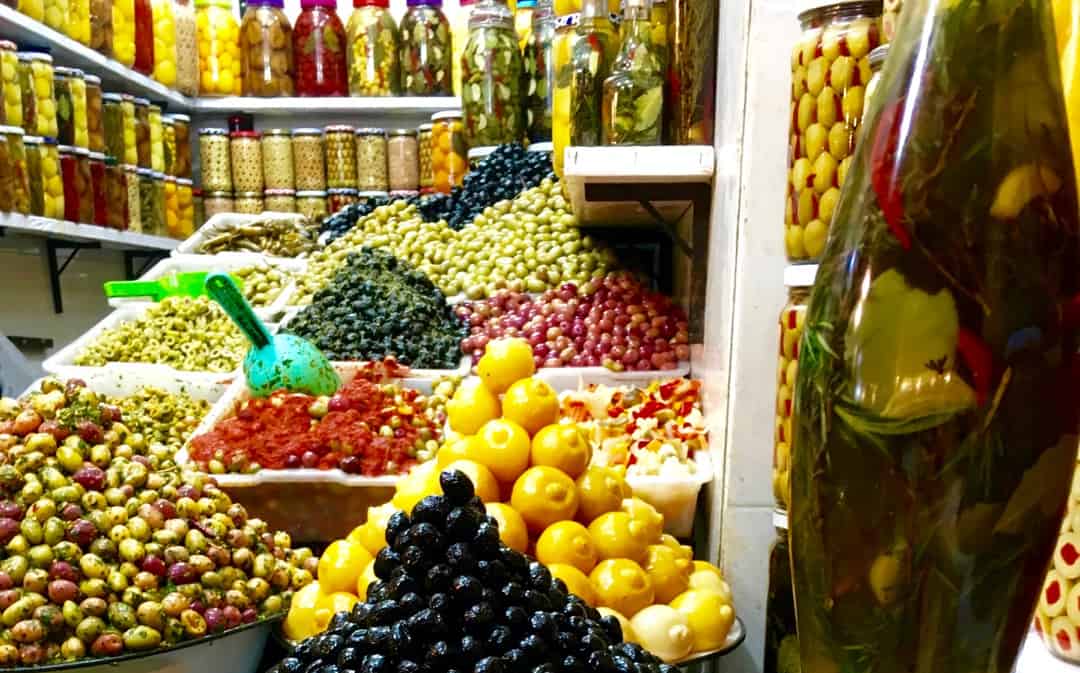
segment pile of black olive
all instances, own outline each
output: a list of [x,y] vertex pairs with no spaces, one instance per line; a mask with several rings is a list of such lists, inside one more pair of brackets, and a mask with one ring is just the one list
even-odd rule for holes
[[321,226],[318,239],[321,245],[326,245],[340,237],[354,227],[359,219],[369,214],[378,207],[388,204],[393,199],[382,196],[378,196],[356,203],[350,204],[324,219]]
[[508,144],[500,146],[466,175],[462,187],[455,187],[450,195],[438,195],[422,197],[416,203],[425,221],[432,222],[444,219],[452,229],[459,230],[470,223],[486,208],[504,200],[512,199],[522,192],[537,186],[545,178],[553,174],[550,156],[544,152],[527,152],[520,144]]
[[487,515],[468,478],[460,471],[444,471],[439,477],[445,496],[427,496],[408,515],[399,511],[390,518],[385,532],[388,545],[376,557],[374,571],[379,580],[370,585],[366,601],[334,616],[327,631],[302,642],[276,669],[276,673],[590,673],[674,673],[675,668],[665,664],[636,644],[624,643],[618,620],[602,616],[573,594],[542,565],[500,543],[497,520]]
[[335,275],[328,285],[314,295],[312,303],[286,324],[285,331],[311,340],[329,359],[339,361],[378,360],[391,356],[412,368],[455,369],[461,362],[460,342],[468,334],[464,324],[454,315],[443,294],[426,275],[384,250],[364,247],[349,256],[347,263]]

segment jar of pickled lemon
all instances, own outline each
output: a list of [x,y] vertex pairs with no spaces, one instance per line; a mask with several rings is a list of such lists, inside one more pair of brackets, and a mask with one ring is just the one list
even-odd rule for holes
[[23,128],[27,133],[56,138],[58,131],[54,90],[53,58],[47,54],[35,52],[21,52],[18,54],[23,113]]
[[176,24],[175,20],[173,0],[151,0],[154,25],[154,61],[153,78],[165,86],[172,87],[176,85],[177,75]]
[[180,214],[178,198],[177,181],[175,177],[171,176],[164,176],[164,209],[165,235],[172,238],[177,239],[181,237],[180,226]]
[[790,265],[784,271],[784,282],[788,289],[788,299],[779,316],[779,343],[774,434],[773,472],[772,476],[773,492],[777,507],[787,511],[790,506],[790,472],[792,449],[792,435],[794,406],[793,398],[798,365],[799,347],[809,300],[809,294],[817,272],[817,265]]
[[19,12],[39,22],[44,22],[44,15],[45,9],[43,0],[17,0],[17,8]]
[[461,111],[452,110],[439,112],[432,115],[431,160],[433,187],[438,192],[449,194],[454,186],[461,186],[465,175],[468,171],[468,147],[465,140],[463,119]]
[[3,99],[2,110],[3,114],[2,118],[3,122],[9,125],[23,127],[22,94],[19,82],[19,69],[16,45],[12,42],[5,40],[0,40],[0,93]]
[[[555,171],[561,178],[562,174],[565,149],[571,145],[571,83],[573,66],[571,60],[573,50],[578,38],[578,28],[581,18],[579,13],[572,13],[558,16],[554,43],[554,60],[555,78],[552,96],[552,123],[553,165]],[[560,4],[565,6],[565,2],[556,2],[557,13]]]
[[197,43],[197,25],[194,6],[190,0],[176,0],[174,7],[175,36],[176,48],[176,87],[179,92],[186,95],[193,96],[198,93],[199,83],[199,53]]
[[89,46],[91,42],[90,0],[68,0],[68,9],[65,18],[64,31],[67,36],[83,45]]
[[30,191],[24,142],[21,128],[12,126],[0,126],[0,211],[30,214]]
[[200,70],[200,94],[216,96],[240,95],[242,91],[242,63],[239,44],[239,30],[237,22],[233,14],[230,0],[196,0],[196,10],[197,36]]
[[113,58],[126,67],[133,67],[135,60],[135,21],[134,0],[113,0],[111,12],[113,39],[113,47],[112,52]]
[[72,68],[57,67],[54,72],[54,88],[57,111],[58,139],[61,144],[89,149],[89,133],[88,129],[86,85],[83,71]]
[[70,11],[69,0],[44,0],[44,23],[55,30],[66,34],[67,24],[67,18]]
[[150,162],[151,169],[160,172],[164,172],[165,168],[164,147],[164,133],[161,109],[158,105],[151,104],[148,109]]
[[185,239],[192,235],[194,231],[195,213],[194,202],[193,185],[192,180],[185,178],[177,178],[177,201],[179,216],[177,239]]
[[56,219],[64,219],[64,188],[61,172],[58,145],[55,139],[28,135],[24,140],[27,156],[31,197],[31,212],[35,215]]

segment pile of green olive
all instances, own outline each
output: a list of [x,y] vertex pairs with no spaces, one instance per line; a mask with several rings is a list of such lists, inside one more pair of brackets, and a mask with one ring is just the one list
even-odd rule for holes
[[271,265],[260,265],[258,266],[249,266],[231,270],[229,274],[242,280],[243,293],[252,306],[258,308],[266,307],[273,303],[293,278],[290,272]]
[[381,207],[364,217],[346,234],[312,257],[307,274],[300,277],[294,303],[308,304],[315,293],[329,282],[335,271],[344,265],[349,253],[362,246],[386,248],[424,273],[448,296],[464,294],[471,299],[487,298],[504,289],[537,293],[569,281],[582,285],[592,278],[599,278],[618,265],[613,252],[596,244],[590,237],[582,234],[563,194],[560,183],[546,178],[539,186],[525,191],[513,200],[501,201],[483,211],[471,224],[456,232],[445,221],[425,222],[415,206],[400,200]]
[[309,549],[292,549],[288,534],[271,532],[263,521],[252,518],[205,474],[168,468],[157,454],[142,455],[129,443],[133,434],[123,421],[123,411],[76,381],[44,380],[40,391],[21,400],[0,399],[0,447],[6,459],[0,467],[0,543],[4,550],[0,568],[0,666],[35,665],[166,647],[272,616],[287,610],[293,592],[311,582],[316,562]]
[[126,426],[135,433],[133,437],[139,445],[164,446],[170,459],[185,443],[209,411],[211,405],[208,401],[195,399],[186,393],[173,394],[159,388],[145,387],[133,395],[109,398],[108,402],[120,409]]
[[166,298],[151,307],[137,319],[106,330],[92,343],[75,356],[75,364],[79,366],[103,366],[111,362],[127,362],[163,364],[178,370],[189,371],[228,372],[235,370],[248,349],[247,341],[224,312],[213,302],[206,298],[178,297]]

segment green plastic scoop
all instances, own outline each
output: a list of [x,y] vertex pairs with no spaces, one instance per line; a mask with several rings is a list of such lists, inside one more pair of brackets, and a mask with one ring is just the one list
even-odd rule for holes
[[330,363],[318,348],[305,339],[289,334],[271,335],[263,323],[259,320],[231,277],[222,272],[213,272],[206,277],[205,286],[207,294],[221,306],[252,344],[243,362],[243,367],[249,389],[254,397],[264,397],[279,389],[318,395],[333,395],[342,382]]
[[150,297],[154,302],[170,296],[180,296],[197,297],[206,295],[205,282],[209,272],[183,272],[167,275],[155,281],[111,281],[104,283],[104,291],[107,298],[134,297]]

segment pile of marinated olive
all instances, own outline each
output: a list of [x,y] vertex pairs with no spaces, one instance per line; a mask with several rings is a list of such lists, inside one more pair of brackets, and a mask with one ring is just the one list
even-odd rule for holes
[[293,592],[311,582],[314,560],[309,549],[292,549],[288,534],[270,532],[264,522],[252,518],[205,474],[165,468],[157,455],[140,455],[130,443],[133,435],[121,410],[76,381],[44,380],[39,392],[20,400],[0,399],[0,443],[4,462],[0,466],[0,542],[6,550],[0,568],[0,666],[32,665],[117,655],[166,647],[280,614],[287,609]]
[[312,224],[304,218],[291,217],[287,218],[267,216],[238,225],[228,220],[222,220],[204,231],[204,239],[196,252],[200,254],[215,254],[219,252],[234,251],[259,252],[281,257],[303,257],[315,249],[316,244],[311,235]]
[[331,360],[380,360],[390,355],[411,368],[454,369],[461,361],[460,342],[467,334],[464,324],[453,313],[444,296],[426,276],[384,250],[363,248],[350,256],[345,266],[334,277],[327,287],[315,294],[313,302],[286,325],[285,331],[310,340]]
[[357,203],[349,205],[323,220],[320,230],[319,241],[325,245],[330,243],[342,236],[355,226],[359,220],[373,212],[376,208],[386,205],[392,201],[389,197],[377,196]]
[[193,398],[185,392],[174,394],[158,388],[144,387],[134,394],[127,396],[109,397],[108,402],[120,409],[125,424],[132,433],[127,441],[137,453],[143,453],[142,448],[162,446],[168,451],[162,457],[169,461],[185,443],[209,411],[211,405],[208,401]]
[[230,275],[239,278],[243,284],[243,294],[253,307],[266,307],[273,303],[292,279],[292,273],[277,267],[265,264],[245,267],[229,271]]
[[236,369],[248,348],[247,340],[217,304],[204,297],[196,298],[178,296],[166,298],[150,307],[138,319],[104,330],[95,340],[75,356],[76,366],[103,366],[111,362],[125,362],[163,364],[182,371],[230,372]]

